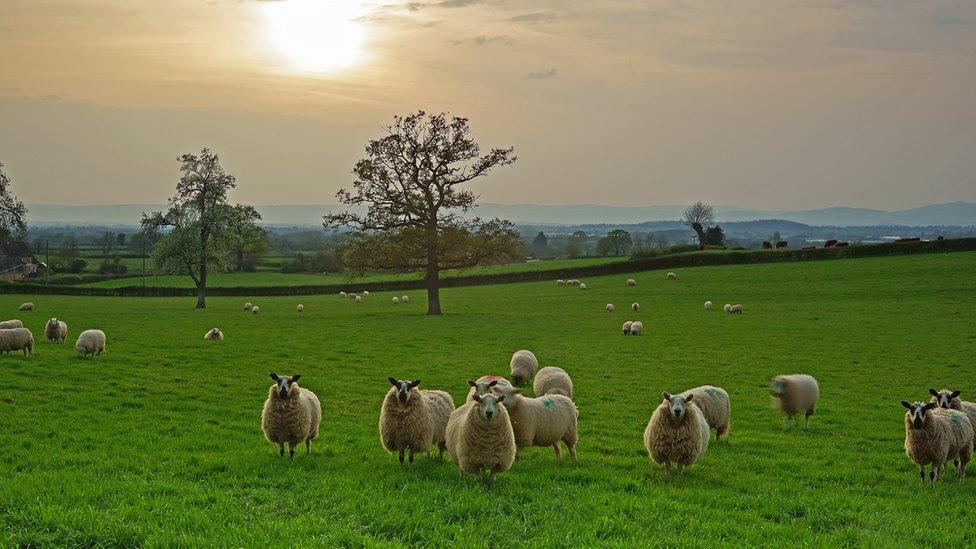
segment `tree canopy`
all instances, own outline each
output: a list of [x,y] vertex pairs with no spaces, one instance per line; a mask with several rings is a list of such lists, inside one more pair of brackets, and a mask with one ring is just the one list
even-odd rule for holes
[[701,247],[706,244],[705,228],[714,222],[714,210],[712,206],[699,200],[684,211],[684,222],[697,234]]
[[12,236],[21,237],[25,236],[27,231],[27,216],[28,208],[12,194],[12,183],[4,170],[4,165],[0,161],[0,240],[6,240]]

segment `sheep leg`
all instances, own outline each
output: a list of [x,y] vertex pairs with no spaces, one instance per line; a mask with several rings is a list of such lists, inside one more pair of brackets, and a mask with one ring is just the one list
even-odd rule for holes
[[571,460],[574,465],[576,464],[576,451],[575,444],[571,445],[567,445],[568,447]]
[[311,452],[310,448],[311,446],[311,439],[307,439],[306,442],[306,452],[308,456]]
[[496,477],[496,471],[493,469],[491,469],[487,478],[487,482],[488,486],[492,487],[495,485]]
[[933,464],[932,468],[929,474],[930,480],[932,485],[935,485],[938,477],[939,469],[939,464]]
[[442,461],[443,460],[443,456],[446,449],[446,442],[441,440],[438,444],[439,452],[439,457]]
[[665,465],[665,472],[666,476],[670,476],[671,470],[671,465],[670,461],[666,461],[664,465]]
[[718,442],[720,437],[721,436],[728,433],[729,429],[729,424],[724,424],[726,425],[721,426],[716,429],[716,442]]
[[284,443],[279,442],[278,444],[279,446],[279,455],[283,457],[284,455]]
[[926,481],[925,465],[920,465],[919,467],[919,471],[920,477],[923,483],[927,482]]
[[409,463],[414,463],[414,451],[412,447],[409,450]]
[[298,443],[294,442],[289,442],[289,452],[290,458],[294,459],[295,453],[295,449]]
[[399,457],[399,463],[403,465],[405,458],[405,453],[404,449],[400,449],[399,452],[398,459]]
[[553,445],[556,457],[556,459],[561,460],[562,458],[562,454],[560,445],[558,441]]
[[813,412],[809,410],[808,410],[805,415],[805,422],[804,429],[808,429],[809,419]]

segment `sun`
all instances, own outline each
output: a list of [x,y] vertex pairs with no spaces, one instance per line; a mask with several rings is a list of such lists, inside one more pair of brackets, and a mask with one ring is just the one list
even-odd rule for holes
[[360,2],[347,0],[280,0],[262,3],[261,9],[268,28],[268,38],[277,50],[293,64],[296,69],[309,72],[329,72],[354,66],[362,62],[365,56],[364,47],[367,36],[367,27],[360,18],[366,13]]

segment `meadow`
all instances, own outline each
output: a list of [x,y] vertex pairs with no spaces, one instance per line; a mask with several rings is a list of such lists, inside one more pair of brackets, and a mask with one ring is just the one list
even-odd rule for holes
[[[207,310],[195,310],[193,298],[0,297],[0,311],[25,321],[39,339],[35,357],[0,356],[0,446],[6,475],[0,487],[0,546],[222,545],[547,545],[774,545],[960,546],[976,544],[972,516],[976,477],[959,484],[951,471],[934,487],[923,485],[903,450],[903,400],[926,400],[928,387],[954,387],[976,399],[976,252],[862,259],[687,268],[672,282],[660,270],[587,279],[588,291],[546,282],[443,289],[444,316],[426,317],[423,291],[409,291],[411,304],[390,304],[393,293],[373,293],[360,305],[333,295],[252,299],[263,311],[255,316],[240,310],[245,298],[210,298]],[[492,488],[460,475],[451,461],[421,456],[413,467],[403,467],[379,445],[378,411],[390,377],[422,379],[422,388],[446,389],[459,404],[468,390],[464,380],[488,373],[507,374],[512,351],[532,349],[542,364],[564,367],[574,379],[580,416],[579,464],[555,461],[551,448],[531,448]],[[668,477],[646,457],[641,434],[663,391],[675,392],[706,383],[723,386],[732,397],[732,432],[683,475]],[[324,419],[312,454],[284,460],[261,434],[260,415],[272,372],[303,375],[302,384],[322,399]],[[782,416],[770,409],[768,382],[775,374],[802,372],[818,377],[823,395],[808,430],[784,430]],[[76,358],[71,347],[40,341],[44,320],[54,315],[69,322],[71,342],[81,329],[99,327],[108,333],[108,354],[92,360]],[[625,338],[619,325],[634,318],[645,321],[645,335]],[[203,333],[216,325],[226,333],[224,342],[204,342]],[[729,317],[720,310],[725,303],[744,303],[745,315]],[[38,304],[36,313],[17,313],[17,306],[28,299]],[[714,300],[718,310],[704,312],[704,300]],[[642,303],[641,314],[629,312],[633,301]]]

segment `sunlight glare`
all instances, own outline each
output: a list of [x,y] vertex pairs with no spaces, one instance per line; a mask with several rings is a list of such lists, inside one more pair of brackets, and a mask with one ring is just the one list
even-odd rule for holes
[[261,6],[268,29],[270,41],[297,69],[310,72],[326,72],[353,66],[361,62],[364,56],[364,45],[367,33],[366,26],[360,19],[366,13],[359,1],[351,0],[282,0],[271,2],[266,2]]

